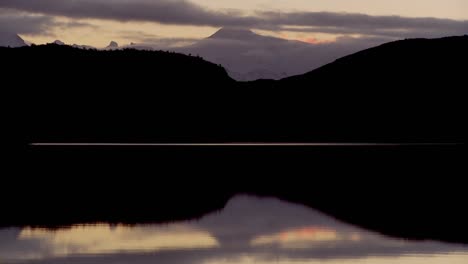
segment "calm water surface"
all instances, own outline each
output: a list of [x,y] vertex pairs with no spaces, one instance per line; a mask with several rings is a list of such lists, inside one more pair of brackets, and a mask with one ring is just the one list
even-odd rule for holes
[[80,226],[52,231],[43,229],[23,228],[6,229],[0,230],[0,263],[71,263],[101,263],[105,264],[130,263],[207,264],[254,264],[271,263],[292,264],[339,263],[360,264],[369,263],[382,264],[386,263],[419,264],[441,263],[468,264],[468,246],[449,244],[431,241],[416,242],[390,238],[343,223],[306,207],[288,203],[272,198],[260,198],[245,196],[239,196],[232,199],[222,211],[208,215],[198,220],[154,225],[129,226],[101,224]]

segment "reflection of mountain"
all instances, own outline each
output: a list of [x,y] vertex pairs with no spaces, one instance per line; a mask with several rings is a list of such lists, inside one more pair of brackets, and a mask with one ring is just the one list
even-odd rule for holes
[[350,233],[350,227],[318,212],[306,207],[287,203],[279,200],[268,198],[257,198],[246,196],[236,196],[230,200],[221,212],[211,214],[202,218],[197,224],[203,229],[209,230],[212,235],[217,238],[220,244],[225,247],[232,246],[245,246],[264,236],[273,235],[290,230],[300,230],[306,228],[314,228],[325,233],[330,229],[334,231],[339,230],[344,234]]
[[[80,50],[65,46],[52,45],[0,50],[5,76],[15,76],[21,68],[21,78],[5,78],[5,87],[15,87],[21,79],[22,97],[12,101],[18,108],[18,124],[9,126],[23,142],[338,142],[464,142],[463,103],[464,64],[467,60],[467,36],[429,40],[411,40],[394,42],[349,56],[302,76],[273,81],[241,83],[233,81],[223,68],[196,57],[166,52]],[[262,193],[309,205],[351,222],[390,234],[415,238],[433,238],[467,242],[466,220],[459,210],[464,207],[459,176],[463,164],[460,145],[397,146],[361,147],[285,148],[189,147],[129,148],[28,148],[28,166],[19,158],[18,167],[29,171],[7,178],[4,186],[20,186],[27,196],[18,196],[15,188],[1,191],[2,199],[18,197],[14,204],[5,205],[2,224],[31,223],[47,224],[102,220],[132,222],[163,221],[197,216],[222,206],[230,195],[239,192]],[[74,184],[63,183],[62,188],[52,188],[53,176],[69,180]],[[53,206],[59,196],[71,205],[65,208]],[[438,195],[442,187],[451,190],[447,195]],[[47,175],[25,180],[23,175]],[[428,174],[440,176],[434,180],[427,179]],[[279,173],[283,178],[271,177]]]
[[223,28],[208,38],[202,40],[190,46],[181,48],[175,50],[188,54],[197,54],[210,61],[224,66],[228,71],[231,77],[237,80],[278,79],[293,75],[304,73],[330,62],[342,56],[355,52],[368,46],[362,43],[346,42],[339,44],[326,43],[322,44],[311,44],[297,41],[293,41],[272,37],[259,35],[249,30],[241,29]]
[[[223,210],[206,216],[198,220],[164,224],[128,226],[118,225],[112,226],[105,224],[73,227],[55,230],[29,228],[6,230],[0,230],[0,255],[7,260],[36,259],[26,263],[110,263],[130,263],[194,264],[199,263],[293,263],[299,261],[312,264],[326,262],[332,264],[347,262],[358,263],[365,261],[372,263],[393,263],[397,259],[399,264],[408,264],[436,260],[441,263],[450,263],[454,260],[462,260],[468,258],[468,247],[435,242],[412,242],[384,237],[337,221],[318,212],[305,207],[270,198],[259,198],[248,196],[236,196],[230,200]],[[249,261],[241,262],[241,257]]]

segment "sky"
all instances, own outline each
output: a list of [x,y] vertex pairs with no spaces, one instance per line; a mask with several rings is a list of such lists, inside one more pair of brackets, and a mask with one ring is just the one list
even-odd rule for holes
[[59,39],[69,44],[82,44],[103,47],[113,40],[123,44],[151,39],[184,39],[188,41],[208,37],[221,27],[234,27],[249,28],[264,34],[289,39],[323,41],[335,41],[341,37],[378,37],[401,38],[468,34],[468,0],[462,0],[311,0],[121,0],[0,0],[0,31],[14,32],[31,42],[39,44]]

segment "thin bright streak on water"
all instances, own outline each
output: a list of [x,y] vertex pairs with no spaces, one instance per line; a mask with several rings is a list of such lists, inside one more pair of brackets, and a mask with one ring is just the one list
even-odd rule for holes
[[244,142],[246,143],[30,143],[29,146],[44,147],[62,146],[75,147],[147,147],[176,147],[180,146],[185,147],[271,147],[343,147],[361,147],[370,146],[383,147],[406,146],[454,146],[461,145],[461,143],[299,143],[301,142],[295,143],[268,143],[264,142],[256,143]]

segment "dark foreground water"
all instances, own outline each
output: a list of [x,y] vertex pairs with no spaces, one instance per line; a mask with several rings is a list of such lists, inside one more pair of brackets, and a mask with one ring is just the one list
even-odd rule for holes
[[169,224],[143,225],[131,226],[100,224],[81,226],[75,226],[66,229],[52,230],[28,228],[13,228],[0,230],[0,263],[101,263],[105,264],[130,263],[207,264],[244,264],[257,263],[307,264],[322,263],[332,264],[339,263],[367,263],[378,264],[383,263],[422,264],[439,263],[462,264],[468,263],[468,246],[429,241],[409,241],[387,237],[346,224],[306,207],[288,203],[272,198],[259,198],[247,196],[239,196],[232,198],[222,211],[210,214],[198,220],[178,222]]

